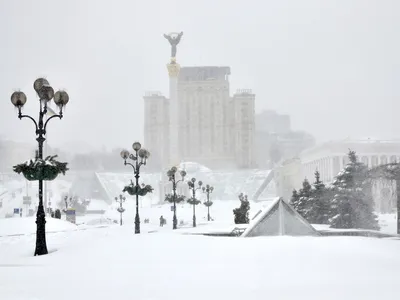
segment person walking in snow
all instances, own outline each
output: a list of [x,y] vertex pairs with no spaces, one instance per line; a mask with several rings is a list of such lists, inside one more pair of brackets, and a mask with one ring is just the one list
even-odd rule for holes
[[164,219],[162,215],[161,214],[160,221],[160,227],[163,227],[164,223]]

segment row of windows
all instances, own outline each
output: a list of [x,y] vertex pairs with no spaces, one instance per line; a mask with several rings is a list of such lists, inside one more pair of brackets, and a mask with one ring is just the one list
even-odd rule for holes
[[[349,162],[348,156],[341,157],[337,156],[335,157],[328,157],[324,158],[308,163],[304,165],[304,175],[311,181],[313,180],[315,171],[318,170],[323,181],[331,181]],[[369,167],[374,167],[383,164],[392,163],[400,161],[398,156],[394,155],[380,155],[366,156],[364,155],[358,158],[359,160]]]

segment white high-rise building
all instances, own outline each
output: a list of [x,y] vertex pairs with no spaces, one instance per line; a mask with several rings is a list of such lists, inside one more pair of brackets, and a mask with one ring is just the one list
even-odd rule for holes
[[[249,90],[238,90],[231,98],[229,84],[230,67],[181,67],[176,63],[168,65],[170,85],[170,100],[158,94],[156,97],[145,95],[145,136],[146,146],[156,157],[160,157],[159,167],[163,168],[177,164],[183,161],[194,161],[212,168],[224,168],[235,167],[248,168],[254,166],[254,133],[255,95]],[[152,110],[148,107],[157,107]],[[150,123],[154,121],[157,125]]]
[[254,151],[255,127],[255,96],[251,90],[237,90],[231,99],[231,105],[230,103],[232,117],[231,121],[233,130],[231,137],[232,145],[232,149],[234,149],[234,156],[237,166],[244,168],[254,166],[255,162]]
[[151,159],[148,161],[150,169],[153,166],[160,166],[169,159],[169,127],[164,125],[169,123],[169,100],[159,92],[147,92],[144,98],[144,126],[145,130],[144,139],[144,146],[151,151]]

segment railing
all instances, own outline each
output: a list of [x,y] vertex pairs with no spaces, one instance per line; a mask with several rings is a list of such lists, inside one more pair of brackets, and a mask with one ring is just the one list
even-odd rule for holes
[[159,91],[146,91],[145,94],[146,97],[150,97],[154,96],[161,97],[164,95]]
[[235,95],[238,95],[247,94],[245,95],[249,94],[253,94],[251,89],[237,89]]

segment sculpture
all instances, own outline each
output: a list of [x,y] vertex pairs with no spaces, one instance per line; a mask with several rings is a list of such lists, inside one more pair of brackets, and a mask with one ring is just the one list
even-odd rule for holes
[[183,34],[183,32],[179,32],[181,33],[176,33],[164,34],[164,36],[169,42],[171,46],[171,57],[174,61],[176,57],[177,47],[177,46],[179,43]]

